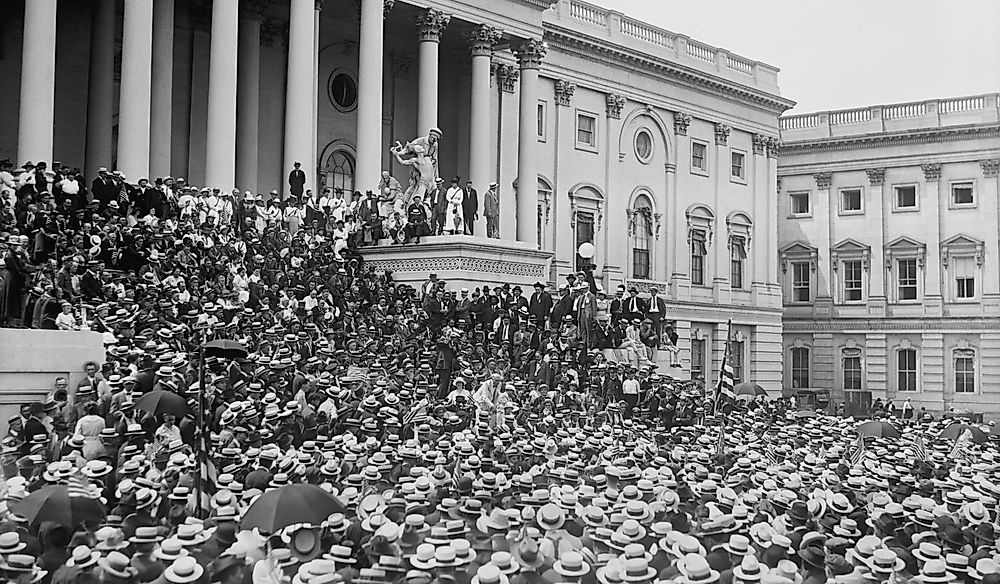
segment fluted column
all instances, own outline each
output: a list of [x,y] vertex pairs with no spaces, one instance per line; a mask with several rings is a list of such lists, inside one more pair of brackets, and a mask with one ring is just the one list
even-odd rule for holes
[[149,165],[152,42],[153,0],[125,0],[119,113],[118,166],[130,183],[148,175]]
[[57,0],[33,0],[25,3],[23,38],[22,67],[18,143],[18,161],[23,163],[29,160],[33,162],[44,161],[51,162],[53,141]]
[[486,233],[485,215],[483,211],[484,198],[491,180],[490,161],[490,152],[496,144],[496,138],[489,130],[490,112],[490,67],[494,46],[500,37],[500,32],[495,28],[485,24],[474,29],[470,34],[470,39],[472,58],[471,103],[470,128],[469,177],[479,196],[479,219],[475,222],[474,233],[485,237]]
[[423,134],[438,125],[439,50],[440,37],[450,21],[451,16],[430,7],[418,17],[417,24],[419,39],[419,65],[417,129],[419,134]]
[[102,166],[110,167],[113,159],[112,137],[113,123],[114,64],[115,38],[115,0],[93,0],[91,23],[90,56],[87,100],[87,124],[85,170],[85,175],[90,178],[96,177],[98,168]]
[[260,44],[263,2],[251,2],[246,12],[241,16],[239,24],[238,72],[237,91],[237,137],[236,184],[238,188],[256,194],[258,190],[259,87],[260,71]]
[[[386,5],[382,0],[362,0],[361,9],[358,90],[358,96],[383,96],[384,20]],[[382,144],[382,99],[358,99],[357,151],[355,179],[356,189],[363,191],[376,188],[380,175]]]
[[[290,0],[288,56],[284,147],[283,164],[280,191],[284,197],[288,192],[287,175],[292,170],[294,161],[302,162],[307,173],[314,173],[313,164],[308,162],[312,151],[310,144],[314,133],[310,126],[314,111],[311,93],[313,86],[314,64],[314,28],[315,6],[313,0]],[[314,178],[307,175],[307,182]]]
[[213,0],[209,79],[206,170],[206,185],[227,192],[231,191],[235,185],[236,152],[237,62],[239,19],[238,0]]
[[164,177],[171,173],[172,120],[173,74],[174,0],[156,0],[154,4],[152,50],[150,141],[150,174],[154,177]]
[[520,83],[518,146],[518,183],[516,207],[517,211],[516,232],[517,241],[537,245],[537,184],[538,166],[536,153],[537,139],[536,129],[538,90],[538,75],[541,61],[546,54],[546,47],[543,42],[533,39],[529,39],[520,45],[516,51],[520,66]]

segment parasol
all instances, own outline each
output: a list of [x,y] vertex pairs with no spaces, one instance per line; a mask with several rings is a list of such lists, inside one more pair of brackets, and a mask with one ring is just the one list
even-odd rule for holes
[[36,528],[46,521],[55,522],[73,530],[85,523],[91,524],[94,528],[106,515],[105,509],[100,500],[79,489],[73,489],[65,485],[50,485],[31,493],[20,501],[9,503],[10,510],[25,517],[30,525]]
[[306,484],[291,484],[264,493],[248,508],[241,521],[241,529],[248,530],[256,527],[264,533],[274,533],[290,525],[306,523],[317,525],[332,513],[346,513],[345,506],[332,495],[316,485]]
[[856,429],[857,433],[861,436],[867,436],[889,438],[900,438],[900,431],[890,423],[878,420],[861,423]]
[[184,398],[172,392],[163,390],[154,390],[142,396],[135,404],[135,408],[147,412],[158,418],[164,414],[169,414],[173,415],[178,419],[182,418],[190,411]]
[[941,439],[952,440],[957,440],[966,430],[970,430],[972,442],[977,444],[981,444],[987,442],[989,438],[986,432],[975,426],[959,422],[954,422],[942,431],[938,437]]
[[744,382],[737,384],[734,388],[734,392],[736,396],[744,395],[753,397],[760,396],[767,396],[767,392],[763,387],[756,383],[750,382]]

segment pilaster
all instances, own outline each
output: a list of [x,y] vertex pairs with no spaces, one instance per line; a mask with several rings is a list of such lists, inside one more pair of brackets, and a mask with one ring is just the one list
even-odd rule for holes
[[947,409],[951,391],[946,389],[945,376],[944,334],[939,332],[924,332],[922,336],[918,362],[921,378],[919,385],[919,389],[923,403],[930,409],[942,410]]
[[813,336],[812,359],[812,369],[810,377],[810,385],[815,388],[832,388],[831,397],[841,402],[844,398],[843,388],[835,385],[836,376],[835,371],[836,361],[833,334],[826,332],[815,332]]
[[919,203],[923,211],[924,227],[921,237],[926,243],[926,248],[929,260],[925,262],[923,271],[924,283],[924,310],[926,316],[941,316],[943,309],[943,302],[941,284],[943,275],[939,261],[940,251],[942,206],[947,207],[947,200],[941,200],[939,191],[940,189],[941,163],[931,163],[921,165],[925,181]]
[[863,387],[873,392],[888,392],[888,347],[886,334],[881,332],[866,333],[862,364],[863,376]]

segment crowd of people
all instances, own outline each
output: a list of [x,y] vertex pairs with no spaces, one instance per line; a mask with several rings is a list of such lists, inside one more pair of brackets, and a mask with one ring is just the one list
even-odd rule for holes
[[[820,414],[810,418],[766,398],[720,404],[700,380],[680,380],[675,337],[662,299],[622,288],[607,296],[587,270],[570,275],[553,298],[539,282],[529,296],[509,285],[455,291],[433,274],[417,289],[367,267],[361,249],[320,217],[291,222],[253,197],[243,200],[166,180],[123,187],[125,179],[105,171],[87,188],[79,172],[39,164],[20,173],[0,169],[0,228],[5,242],[0,317],[7,326],[92,330],[104,335],[105,362],[87,363],[80,383],[58,378],[46,400],[24,404],[1,443],[0,576],[10,582],[474,584],[730,584],[998,583],[997,500],[1000,495],[1000,462],[993,441],[963,431],[957,441],[940,436],[948,422],[886,416],[887,431],[865,438],[851,419]],[[202,355],[205,342],[232,339],[241,352]],[[322,491],[321,499],[281,497],[299,487]],[[657,368],[656,350],[668,351],[671,361]]]

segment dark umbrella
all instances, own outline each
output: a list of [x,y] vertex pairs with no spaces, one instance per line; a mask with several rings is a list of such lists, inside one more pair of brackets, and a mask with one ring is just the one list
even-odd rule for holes
[[169,414],[174,415],[177,419],[181,419],[188,413],[189,409],[185,400],[180,396],[172,392],[163,390],[156,390],[143,395],[135,404],[135,408],[149,413],[158,418],[164,414]]
[[9,507],[12,511],[25,517],[31,526],[36,527],[47,521],[55,522],[73,530],[83,523],[95,525],[105,518],[106,512],[100,500],[91,496],[78,489],[72,489],[65,485],[50,485],[31,493],[20,501],[10,503]]
[[266,533],[274,533],[290,525],[305,523],[317,525],[333,513],[344,513],[346,510],[343,504],[332,495],[316,485],[306,484],[292,484],[268,491],[259,497],[248,509],[241,520],[241,529],[249,530],[255,527]]
[[750,382],[743,382],[738,384],[734,387],[734,391],[737,396],[743,395],[755,397],[758,396],[768,396],[767,392],[763,387],[756,383]]
[[964,423],[957,422],[950,425],[940,433],[939,438],[949,440],[956,440],[968,429],[971,433],[971,438],[973,443],[980,444],[987,442],[989,437],[984,431],[977,427]]
[[890,438],[900,438],[900,432],[890,423],[878,420],[874,420],[863,423],[857,427],[858,434],[862,436],[866,436]]
[[236,359],[245,358],[248,352],[245,346],[238,342],[226,339],[220,339],[204,343],[201,348],[204,350],[206,356],[217,357],[228,359]]

